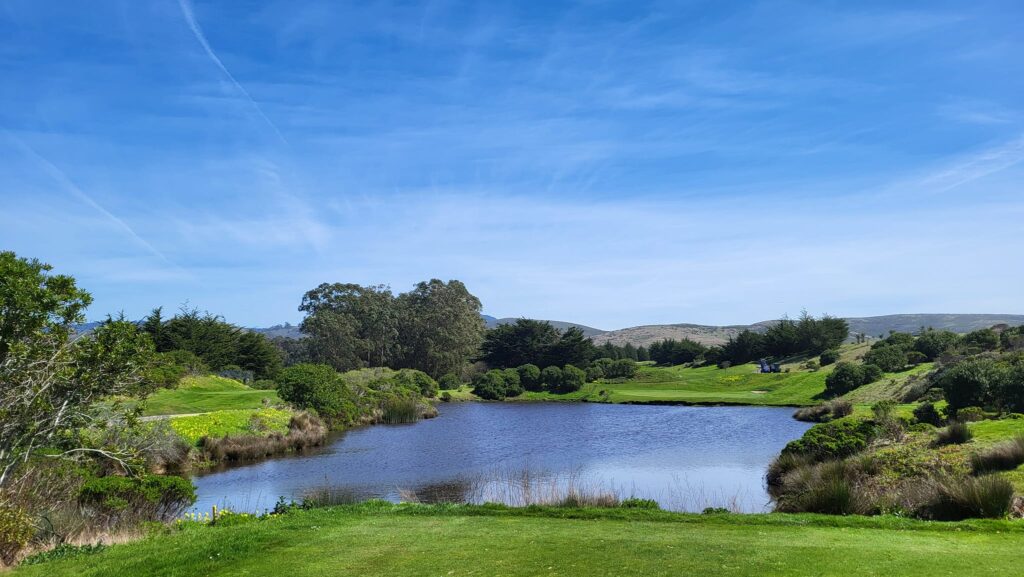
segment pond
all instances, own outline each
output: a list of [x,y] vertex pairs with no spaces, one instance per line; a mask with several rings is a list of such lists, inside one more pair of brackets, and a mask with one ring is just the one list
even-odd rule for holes
[[193,477],[199,497],[194,509],[207,512],[212,505],[257,513],[272,507],[279,497],[297,501],[311,491],[329,489],[334,495],[348,494],[355,498],[492,501],[521,505],[564,497],[569,492],[655,499],[664,509],[696,511],[712,506],[747,512],[766,511],[770,506],[763,479],[768,464],[790,440],[800,437],[810,425],[793,420],[791,408],[654,406],[577,403],[466,403],[441,404],[439,417],[406,425],[378,425],[351,430],[335,437],[321,450],[235,467]]

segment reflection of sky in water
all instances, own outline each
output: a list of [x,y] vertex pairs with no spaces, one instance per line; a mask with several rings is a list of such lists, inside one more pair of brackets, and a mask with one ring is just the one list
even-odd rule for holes
[[307,489],[328,486],[349,488],[365,497],[397,498],[399,490],[462,479],[495,480],[525,469],[556,476],[554,483],[571,483],[658,500],[665,508],[699,510],[706,506],[737,506],[746,511],[762,510],[768,502],[762,478],[768,464],[787,442],[800,436],[809,426],[793,420],[788,408],[635,406],[576,403],[455,403],[440,405],[441,417],[411,425],[365,427],[340,435],[326,450],[271,460],[196,477],[200,510],[225,503],[235,509],[256,510],[272,507],[279,496],[298,499]]

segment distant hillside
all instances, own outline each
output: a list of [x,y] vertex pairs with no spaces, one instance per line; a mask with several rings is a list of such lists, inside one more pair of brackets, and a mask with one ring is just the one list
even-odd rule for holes
[[[594,337],[606,333],[606,331],[584,325],[562,321],[556,321],[548,320],[547,322],[556,328],[563,331],[568,328],[574,326],[580,328],[583,332],[585,336]],[[509,317],[505,318],[497,318],[487,315],[482,315],[487,327],[493,328],[499,325],[517,322],[518,318]]]
[[[900,314],[869,317],[847,317],[851,334],[863,333],[875,337],[894,331],[916,333],[923,327],[964,333],[999,324],[1024,325],[1024,315],[1000,314]],[[647,345],[666,338],[680,339],[688,338],[706,345],[722,344],[743,330],[763,331],[775,321],[763,321],[750,325],[713,326],[690,324],[648,325],[603,332],[592,338],[597,345],[609,342],[620,344]]]
[[914,333],[919,331],[922,327],[964,333],[993,326],[999,324],[1007,324],[1013,326],[1024,325],[1024,315],[1000,314],[900,314],[870,317],[846,318],[850,325],[851,334],[862,333],[872,336],[886,335],[890,330]]
[[281,337],[294,339],[298,339],[302,337],[299,326],[288,323],[265,328],[248,328],[250,331],[262,334],[269,338]]
[[[607,331],[575,323],[560,321],[547,321],[560,330],[573,326],[578,327],[598,345],[608,342],[619,344],[647,345],[668,338],[680,340],[686,338],[708,345],[722,344],[745,329],[761,332],[776,321],[769,320],[747,325],[734,325],[720,326],[689,324],[646,325]],[[849,322],[851,335],[861,333],[875,337],[894,331],[916,333],[923,327],[964,333],[1001,324],[1007,324],[1013,326],[1024,325],[1024,315],[1004,314],[897,314],[871,317],[852,317],[845,319]],[[297,339],[302,336],[298,326],[285,323],[265,328],[246,328],[271,338],[280,337]],[[488,328],[515,322],[517,318],[498,318],[487,315],[481,315]],[[79,334],[88,333],[101,323],[91,322],[74,327]]]

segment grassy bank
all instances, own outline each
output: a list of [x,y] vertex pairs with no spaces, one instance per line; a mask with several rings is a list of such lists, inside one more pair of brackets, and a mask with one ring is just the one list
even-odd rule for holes
[[185,377],[175,389],[162,389],[149,396],[145,401],[144,414],[148,416],[199,413],[228,410],[258,409],[268,405],[279,404],[280,400],[275,391],[253,389],[235,380],[210,375],[197,377]]
[[366,504],[357,506],[294,512],[280,517],[233,526],[195,526],[135,543],[114,546],[100,553],[20,568],[15,576],[91,576],[119,574],[144,576],[227,575],[386,575],[390,577],[421,575],[852,575],[1017,575],[1018,552],[1024,544],[1024,524],[1000,521],[942,524],[891,518],[852,518],[805,515],[691,515],[639,510],[519,509],[478,507]]

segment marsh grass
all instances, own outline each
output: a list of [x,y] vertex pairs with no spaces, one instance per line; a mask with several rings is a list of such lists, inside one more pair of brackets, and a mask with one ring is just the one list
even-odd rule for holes
[[263,435],[230,435],[222,437],[203,437],[200,441],[200,447],[207,458],[213,461],[243,461],[259,459],[292,451],[300,451],[306,448],[321,445],[327,437],[328,430],[325,424],[316,417],[308,413],[297,413],[291,417],[286,435],[276,431]]
[[998,471],[1004,471],[1016,469],[1019,465],[1024,464],[1024,436],[1018,436],[1013,439],[996,445],[984,451],[974,454],[971,459],[972,471],[976,474]]
[[938,479],[932,482],[933,497],[922,508],[919,516],[942,521],[953,521],[971,518],[1005,518],[1010,510],[1014,495],[1013,485],[1006,479],[997,475],[984,475],[979,477],[973,477]]
[[973,438],[973,434],[969,426],[966,422],[958,421],[954,421],[944,428],[938,431],[934,444],[938,446],[967,443]]
[[381,421],[386,424],[401,424],[414,423],[418,421],[420,417],[420,409],[419,405],[415,399],[393,398],[386,401],[382,407],[382,412]]

